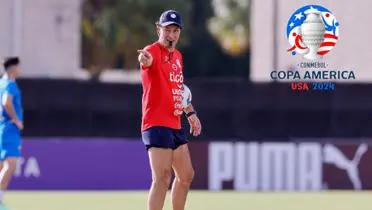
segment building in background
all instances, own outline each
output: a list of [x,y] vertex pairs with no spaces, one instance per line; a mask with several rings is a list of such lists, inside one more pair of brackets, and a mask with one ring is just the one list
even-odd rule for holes
[[0,27],[2,31],[0,34],[0,57],[13,56],[21,56],[24,70],[23,77],[61,78],[74,78],[81,74],[80,67],[81,58],[80,49],[81,36],[80,29],[80,7],[81,1],[79,0],[14,0],[2,0],[0,8]]

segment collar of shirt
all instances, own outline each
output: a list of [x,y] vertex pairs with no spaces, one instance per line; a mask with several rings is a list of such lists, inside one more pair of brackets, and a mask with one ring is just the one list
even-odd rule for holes
[[158,42],[157,43],[161,50],[161,56],[163,60],[164,63],[169,62],[173,59],[174,50],[173,52],[172,50],[172,52],[168,50],[169,49],[165,47]]

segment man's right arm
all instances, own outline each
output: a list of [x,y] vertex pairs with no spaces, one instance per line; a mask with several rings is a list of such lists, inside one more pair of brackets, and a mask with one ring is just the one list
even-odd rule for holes
[[2,105],[3,105],[5,110],[11,119],[12,122],[16,124],[16,125],[21,131],[23,128],[23,122],[19,120],[19,119],[16,113],[15,109],[13,105],[13,96],[7,93],[5,93],[2,98]]
[[139,52],[138,60],[142,67],[146,68],[151,66],[153,62],[153,58],[151,54],[151,53],[147,52],[149,51],[143,50],[137,50],[138,54]]

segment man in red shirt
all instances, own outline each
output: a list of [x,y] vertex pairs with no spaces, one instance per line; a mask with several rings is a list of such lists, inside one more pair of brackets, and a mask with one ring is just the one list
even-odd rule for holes
[[181,127],[181,115],[185,111],[190,127],[190,131],[195,137],[201,134],[201,124],[191,104],[186,107],[182,106],[183,76],[183,65],[182,54],[175,47],[178,41],[182,27],[182,22],[181,17],[177,11],[169,10],[162,13],[159,20],[156,24],[157,33],[159,37],[158,41],[145,47],[143,50],[138,50],[139,54],[138,59],[141,66],[142,84],[143,88],[142,109],[142,139],[148,151],[149,158],[152,174],[152,183],[148,199],[148,210],[162,210],[167,190],[170,183],[171,175],[173,169],[175,176],[172,187],[172,200],[173,210],[184,210],[187,194],[194,175],[194,171],[192,165],[188,147],[186,136]]

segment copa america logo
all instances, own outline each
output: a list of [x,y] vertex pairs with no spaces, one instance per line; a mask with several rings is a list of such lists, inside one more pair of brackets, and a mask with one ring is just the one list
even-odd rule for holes
[[317,5],[308,5],[302,7],[296,11],[290,18],[287,25],[287,38],[289,43],[291,47],[287,51],[294,55],[299,54],[304,55],[303,57],[310,60],[314,60],[318,59],[322,57],[332,50],[336,44],[339,38],[339,23],[336,19],[332,12],[325,8],[321,6]]

